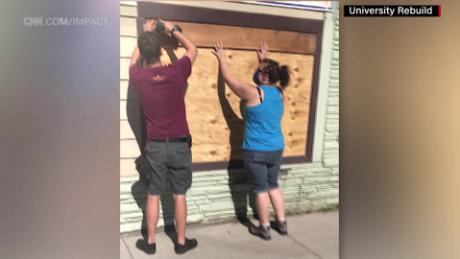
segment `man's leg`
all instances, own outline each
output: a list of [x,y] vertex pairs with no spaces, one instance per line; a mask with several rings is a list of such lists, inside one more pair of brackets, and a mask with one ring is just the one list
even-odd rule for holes
[[177,235],[177,242],[182,245],[185,243],[186,217],[187,219],[187,208],[185,195],[181,194],[174,194],[175,214],[175,223]]
[[148,162],[147,166],[149,166],[148,171],[150,176],[149,183],[147,190],[146,217],[148,238],[146,243],[151,244],[155,243],[156,237],[156,227],[158,222],[159,212],[159,206],[160,194],[163,192],[166,178],[167,168],[165,164],[166,156],[166,148],[164,143],[149,141],[147,148],[147,156]]
[[168,175],[171,181],[175,206],[175,223],[177,235],[177,241],[175,247],[175,252],[178,254],[182,254],[196,247],[198,243],[196,239],[189,239],[185,237],[187,212],[186,195],[187,190],[191,187],[192,177],[191,164],[192,160],[190,147],[188,143],[170,143],[170,166]]
[[274,188],[276,189],[273,189],[268,192],[270,197],[271,202],[274,208],[276,214],[277,220],[283,222],[285,221],[285,217],[284,202],[283,195],[280,189],[278,188]]
[[148,239],[147,243],[152,244],[156,242],[156,227],[158,222],[159,210],[159,205],[160,195],[151,195],[149,194],[147,199],[146,210],[147,232],[148,230]]

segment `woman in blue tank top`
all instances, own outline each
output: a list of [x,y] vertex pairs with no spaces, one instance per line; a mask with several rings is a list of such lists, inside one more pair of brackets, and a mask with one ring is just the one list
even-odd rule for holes
[[289,71],[287,66],[281,66],[275,61],[266,57],[268,50],[267,45],[263,43],[257,53],[259,65],[253,79],[257,86],[237,80],[229,71],[227,58],[221,42],[217,42],[213,52],[219,61],[220,69],[223,78],[232,91],[245,102],[243,115],[244,120],[243,159],[256,199],[256,208],[259,219],[259,226],[250,225],[249,231],[265,240],[271,239],[268,207],[271,202],[276,214],[276,230],[283,235],[287,235],[287,227],[284,208],[284,201],[282,193],[278,185],[278,177],[284,144],[281,126],[281,121],[283,113],[283,90],[289,83]]

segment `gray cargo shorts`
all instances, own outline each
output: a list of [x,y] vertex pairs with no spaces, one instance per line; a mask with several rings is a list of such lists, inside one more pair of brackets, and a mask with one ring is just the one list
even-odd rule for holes
[[150,169],[148,171],[150,180],[147,185],[147,192],[151,195],[161,195],[166,189],[170,189],[175,194],[185,194],[187,190],[191,187],[192,179],[192,169],[191,171],[192,159],[191,148],[187,142],[163,142],[149,141],[146,151],[147,151],[147,158]]

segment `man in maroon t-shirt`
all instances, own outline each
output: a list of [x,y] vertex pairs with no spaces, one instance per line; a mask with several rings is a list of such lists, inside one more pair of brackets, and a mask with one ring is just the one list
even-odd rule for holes
[[[132,54],[130,70],[130,80],[138,92],[147,123],[147,129],[148,143],[146,147],[150,178],[147,189],[148,194],[147,198],[146,211],[148,238],[141,247],[147,254],[154,254],[156,250],[155,235],[158,220],[160,195],[164,192],[167,183],[170,183],[174,198],[175,208],[175,220],[177,235],[177,240],[174,251],[180,255],[197,246],[197,240],[185,238],[186,219],[187,209],[185,195],[186,191],[191,187],[192,178],[191,165],[191,139],[186,118],[184,95],[187,79],[191,73],[191,68],[197,56],[197,49],[181,32],[180,28],[166,21],[161,21],[164,25],[164,32],[178,40],[186,50],[185,55],[172,64],[163,65],[160,60],[161,50],[159,34],[153,31],[156,25],[154,21],[147,21],[144,25],[144,32],[138,38],[138,46]],[[145,64],[138,65],[141,56]]]

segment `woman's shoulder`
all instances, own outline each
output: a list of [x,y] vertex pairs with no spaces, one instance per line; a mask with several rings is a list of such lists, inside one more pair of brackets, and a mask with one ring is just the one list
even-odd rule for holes
[[270,92],[270,90],[276,88],[270,85],[262,84],[261,85],[257,85],[257,89],[258,88],[265,90],[268,89]]
[[259,88],[265,91],[269,92],[278,93],[282,94],[282,90],[279,87],[271,85],[258,85],[257,88]]

